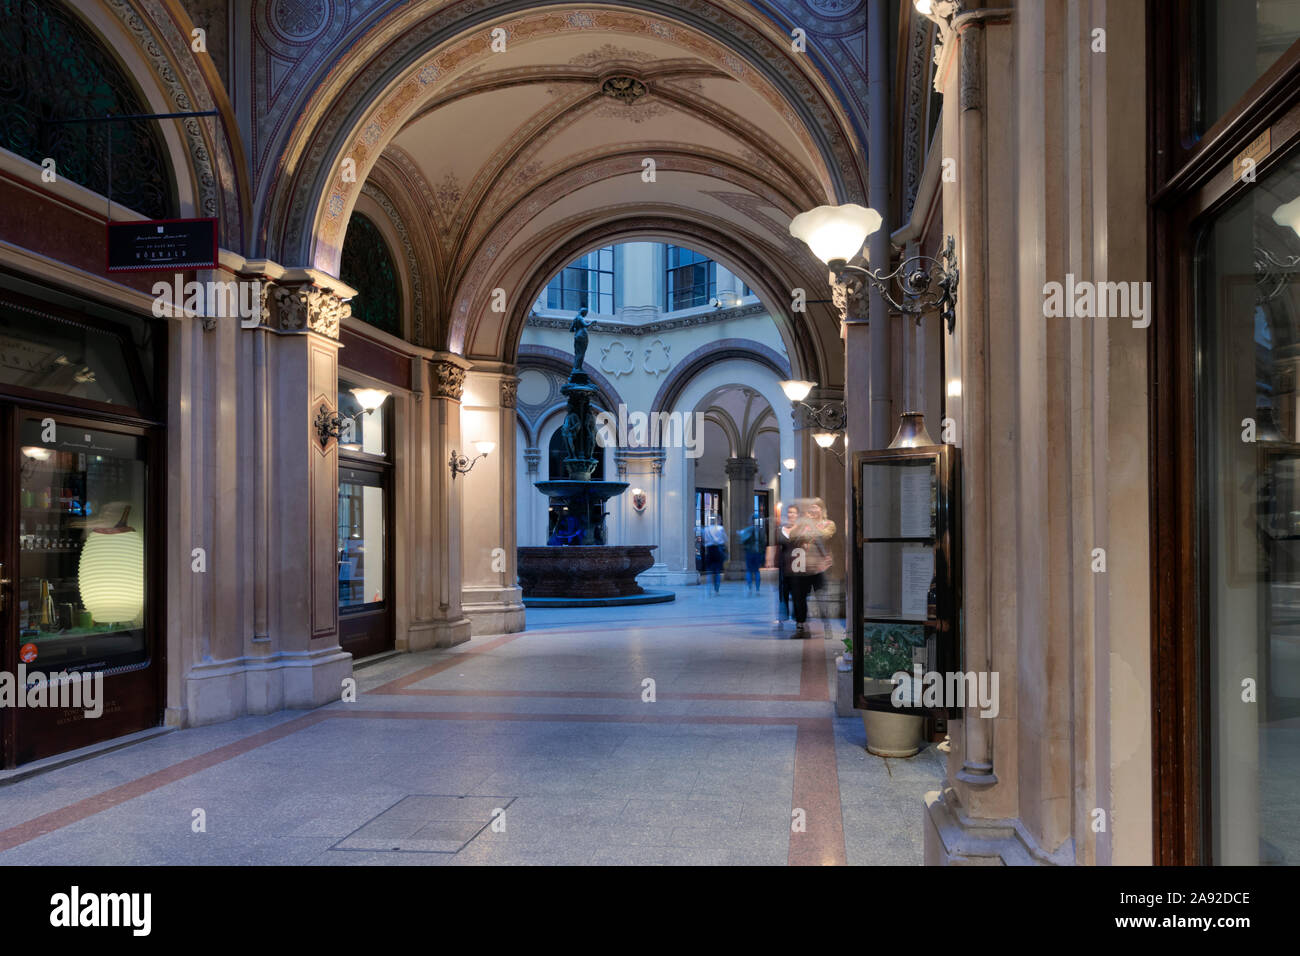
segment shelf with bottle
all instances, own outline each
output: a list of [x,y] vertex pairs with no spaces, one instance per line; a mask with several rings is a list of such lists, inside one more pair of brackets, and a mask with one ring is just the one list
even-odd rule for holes
[[24,519],[20,522],[19,545],[20,551],[24,553],[79,553],[83,544],[83,536],[78,529],[63,528],[47,523],[33,524],[30,532]]

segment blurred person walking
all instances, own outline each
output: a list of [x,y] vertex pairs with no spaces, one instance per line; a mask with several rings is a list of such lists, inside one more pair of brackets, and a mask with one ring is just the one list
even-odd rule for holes
[[703,531],[705,562],[705,572],[712,580],[712,592],[715,596],[720,593],[720,581],[724,563],[727,558],[727,537],[725,529],[720,520],[714,515]]
[[790,619],[791,584],[790,567],[794,545],[791,535],[795,524],[799,516],[799,507],[793,503],[786,507],[782,516],[782,522],[775,535],[777,552],[776,563],[778,571],[777,602],[777,616],[773,623],[775,628],[779,630],[783,628],[784,622]]
[[760,588],[760,570],[766,551],[766,528],[759,512],[755,511],[752,516],[751,525],[741,529],[736,533],[744,553],[745,567],[746,596],[757,596]]

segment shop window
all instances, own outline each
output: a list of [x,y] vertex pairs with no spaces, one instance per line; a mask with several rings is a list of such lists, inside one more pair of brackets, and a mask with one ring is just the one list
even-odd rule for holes
[[1300,757],[1293,740],[1300,712],[1300,424],[1297,420],[1300,371],[1300,154],[1295,153],[1205,226],[1198,239],[1198,346],[1201,368],[1197,383],[1199,538],[1198,556],[1204,665],[1208,670],[1203,718],[1208,744],[1209,861],[1221,864],[1295,864],[1300,862],[1300,832],[1293,826],[1294,786],[1300,771]]
[[340,279],[358,291],[356,297],[351,301],[352,315],[373,327],[400,337],[402,333],[402,318],[399,274],[392,255],[378,227],[368,217],[355,212],[349,221],[340,263]]
[[60,312],[7,293],[0,293],[0,387],[24,395],[28,393],[53,393],[78,400],[135,408],[145,408],[150,404],[143,365],[151,366],[151,337],[148,323],[140,322],[131,327],[103,325],[74,320]]
[[[0,146],[38,164],[48,157],[56,157],[58,176],[105,195],[108,191],[108,175],[111,167],[113,200],[152,219],[176,218],[176,200],[158,120],[138,120],[107,123],[53,125],[47,121],[95,116],[138,114],[153,112],[97,36],[64,3],[51,0],[0,0]],[[112,167],[106,161],[111,135]]]
[[1197,133],[1204,132],[1235,105],[1247,91],[1287,50],[1300,36],[1300,6],[1289,0],[1262,0],[1256,3],[1243,3],[1239,0],[1200,0],[1195,4],[1193,21],[1201,67],[1195,106]]
[[672,311],[706,305],[717,295],[717,269],[714,261],[690,249],[669,245],[666,251],[667,264],[666,271],[666,299],[668,311]]
[[550,309],[576,311],[584,307],[595,313],[613,315],[617,308],[614,257],[614,246],[606,246],[580,257],[564,269],[548,283],[546,291],[546,307]]

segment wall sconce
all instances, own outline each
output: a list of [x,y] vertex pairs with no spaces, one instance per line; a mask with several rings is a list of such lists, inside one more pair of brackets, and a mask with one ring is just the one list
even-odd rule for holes
[[479,454],[472,459],[465,455],[460,455],[453,449],[450,456],[449,463],[453,481],[458,474],[467,474],[478,460],[487,456],[495,449],[495,443],[491,441],[476,441],[475,447]]
[[[780,382],[780,386],[793,405],[801,408],[805,418],[815,425],[814,439],[821,448],[830,448],[837,434],[843,433],[847,419],[845,404],[841,401],[828,401],[815,406],[803,401],[817,383],[800,380],[788,380]],[[793,470],[792,459],[788,459],[787,467]]]
[[783,459],[782,465],[789,471],[795,470],[797,463],[796,459],[792,458]]
[[349,390],[361,407],[359,412],[350,416],[343,416],[325,404],[320,405],[314,423],[315,430],[322,449],[326,448],[331,439],[339,439],[346,425],[357,421],[364,415],[370,414],[382,406],[391,393],[382,389],[363,387],[357,387]]
[[[794,217],[788,230],[792,236],[806,243],[817,257],[827,264],[834,276],[837,291],[852,297],[860,296],[868,283],[887,301],[894,314],[912,315],[918,319],[927,312],[937,310],[951,335],[955,327],[956,291],[959,279],[953,237],[949,235],[939,257],[913,256],[903,260],[896,269],[887,274],[848,263],[861,249],[867,237],[881,228],[882,218],[875,210],[855,204],[821,206]],[[896,281],[902,296],[897,299],[891,290]]]
[[647,504],[647,494],[642,488],[632,488],[632,500],[633,506],[637,513],[643,513]]
[[742,297],[736,292],[729,290],[724,290],[710,300],[710,306],[717,310],[735,308],[741,303]]

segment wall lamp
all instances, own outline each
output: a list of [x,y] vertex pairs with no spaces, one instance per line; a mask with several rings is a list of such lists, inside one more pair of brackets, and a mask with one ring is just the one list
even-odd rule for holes
[[[894,313],[917,316],[937,310],[951,335],[955,327],[956,292],[959,279],[953,237],[949,235],[938,257],[913,256],[903,260],[897,268],[888,274],[847,263],[861,249],[867,237],[881,228],[882,218],[875,210],[855,204],[821,206],[794,217],[788,230],[792,236],[806,243],[817,257],[827,264],[833,274],[838,291],[853,297],[860,297],[868,283],[886,300]],[[893,291],[895,282],[901,294],[896,297]]]
[[327,446],[331,438],[340,439],[346,427],[359,420],[362,416],[370,414],[380,408],[390,396],[390,392],[382,389],[363,387],[357,387],[349,390],[360,406],[360,411],[350,416],[343,416],[323,403],[318,410],[314,423],[317,436],[323,450]]
[[[783,391],[792,404],[802,409],[805,420],[811,422],[816,428],[812,435],[819,447],[830,450],[842,461],[841,457],[833,448],[836,437],[843,432],[847,419],[845,403],[841,401],[827,401],[815,406],[804,401],[817,383],[803,380],[786,380],[779,383]],[[793,470],[794,459],[790,459],[785,462],[787,467]]]
[[487,456],[495,449],[495,443],[491,441],[476,441],[475,447],[479,454],[472,459],[465,455],[460,455],[453,449],[449,459],[449,463],[453,481],[458,474],[467,474],[478,460]]
[[794,471],[797,464],[796,458],[786,458],[782,463],[787,471]]

